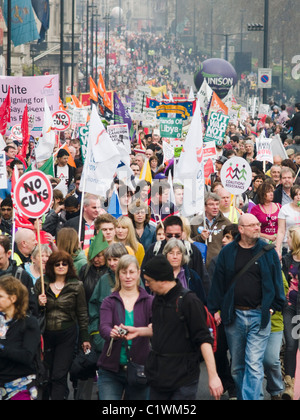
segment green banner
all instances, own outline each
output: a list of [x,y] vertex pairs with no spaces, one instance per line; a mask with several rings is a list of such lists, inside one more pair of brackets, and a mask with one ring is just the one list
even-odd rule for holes
[[162,138],[171,138],[178,139],[182,137],[183,120],[178,118],[161,118],[160,121],[160,133]]
[[205,136],[204,141],[205,142],[215,141],[217,146],[219,146],[223,145],[223,141],[225,136],[230,117],[225,115],[226,114],[213,112],[212,111],[209,121]]
[[84,162],[87,154],[87,151],[89,135],[89,123],[88,125],[80,127],[78,131],[79,132],[79,136],[83,160]]

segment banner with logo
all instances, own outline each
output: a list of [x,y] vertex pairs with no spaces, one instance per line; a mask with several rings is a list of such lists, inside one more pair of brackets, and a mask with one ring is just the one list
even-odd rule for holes
[[23,114],[26,103],[28,106],[28,112],[29,116],[34,115],[34,120],[33,135],[37,137],[39,136],[42,130],[44,118],[44,104],[46,98],[51,112],[53,113],[59,109],[59,75],[45,75],[47,76],[24,77],[0,76],[0,107],[6,97],[9,89],[11,94],[11,119],[10,128],[17,124],[21,124]]

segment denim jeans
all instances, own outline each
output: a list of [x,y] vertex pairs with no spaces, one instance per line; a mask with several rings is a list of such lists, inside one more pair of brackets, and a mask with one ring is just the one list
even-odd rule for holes
[[98,382],[99,400],[102,401],[118,401],[122,400],[124,394],[124,400],[149,400],[149,387],[142,386],[138,387],[133,387],[128,385],[127,379],[127,375],[126,371],[121,370],[117,373],[113,372],[100,368],[98,372]]
[[177,400],[182,401],[192,401],[196,400],[197,393],[198,389],[198,385],[199,381],[197,380],[190,384],[179,388],[175,391],[169,392],[165,391],[163,392],[159,391],[154,388],[150,387],[150,400],[163,400],[168,401],[166,400],[173,401]]
[[[263,362],[264,366],[265,374],[267,378],[267,386],[266,390],[271,396],[275,396],[280,394],[284,391],[284,386],[282,378],[280,355],[283,337],[283,331],[278,332],[272,332],[269,338],[268,343]],[[264,399],[263,392],[261,399]]]
[[259,400],[260,398],[264,376],[263,360],[271,330],[271,321],[266,329],[261,329],[261,310],[252,310],[246,311],[236,310],[236,316],[234,322],[230,325],[225,327],[228,344],[232,359],[232,376],[236,385],[237,396],[239,400]]

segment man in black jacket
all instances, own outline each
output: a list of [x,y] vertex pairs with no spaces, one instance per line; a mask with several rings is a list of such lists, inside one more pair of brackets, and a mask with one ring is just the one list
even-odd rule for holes
[[288,128],[292,127],[293,129],[293,138],[300,135],[300,103],[296,103],[295,106],[295,112],[294,117],[286,122],[286,127]]
[[29,296],[29,311],[32,315],[37,317],[38,313],[38,307],[37,298],[34,292],[33,286],[33,282],[31,277],[22,267],[18,267],[15,261],[12,261],[10,258],[12,253],[10,249],[10,240],[8,236],[4,235],[0,235],[0,277],[3,276],[11,275],[21,281],[22,284],[27,288]]
[[165,257],[160,255],[150,260],[144,267],[143,272],[147,285],[154,294],[152,324],[145,328],[126,327],[129,332],[127,339],[129,340],[139,335],[144,336],[152,336],[151,345],[152,349],[146,364],[146,374],[150,387],[150,400],[196,400],[200,371],[200,360],[201,352],[207,367],[210,392],[215,399],[220,399],[223,392],[222,384],[217,374],[212,345],[213,341],[206,322],[206,313],[202,303],[193,292],[185,290],[179,281],[174,279],[173,268]]

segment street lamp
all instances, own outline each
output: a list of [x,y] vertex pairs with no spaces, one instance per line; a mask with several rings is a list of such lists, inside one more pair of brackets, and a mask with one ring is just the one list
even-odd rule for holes
[[[268,68],[268,48],[269,26],[269,0],[264,0],[264,25],[255,23],[249,24],[248,25],[248,31],[257,31],[264,32],[264,43],[263,58],[263,62],[264,68]],[[263,88],[263,103],[266,104],[267,102],[267,90]]]
[[64,98],[64,95],[63,88],[64,86],[64,73],[63,75],[64,67],[64,0],[61,0],[60,17],[60,95],[62,102]]
[[7,3],[7,76],[11,76],[11,12],[12,14],[11,0],[8,0]]
[[109,88],[109,52],[110,32],[110,23],[111,17],[109,13],[108,12],[104,18],[105,22],[105,85],[108,90]]

